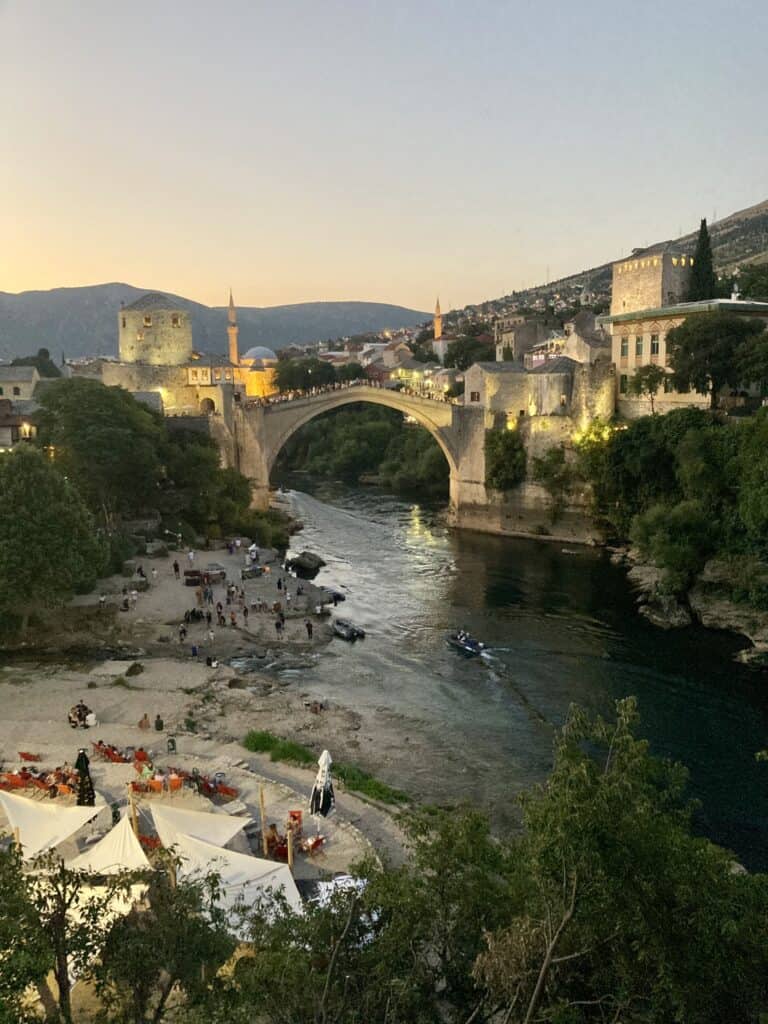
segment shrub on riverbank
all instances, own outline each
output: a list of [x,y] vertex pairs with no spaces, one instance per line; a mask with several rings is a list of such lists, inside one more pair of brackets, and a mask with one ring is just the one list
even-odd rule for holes
[[248,750],[255,753],[269,753],[273,762],[282,761],[305,765],[314,764],[317,759],[313,752],[298,743],[282,739],[267,731],[251,730],[243,740],[243,746]]
[[485,441],[485,461],[486,471],[485,482],[487,487],[496,491],[503,492],[511,490],[525,479],[526,471],[526,450],[518,430],[486,430]]
[[[244,738],[243,746],[251,752],[260,753],[269,753],[270,759],[275,762],[280,761],[307,766],[317,763],[317,755],[307,748],[295,742],[283,739],[268,731],[251,730]],[[333,765],[333,775],[349,789],[375,800],[392,804],[399,804],[408,802],[408,796],[403,792],[387,785],[356,766],[340,762]]]
[[[671,589],[685,589],[709,557],[750,559],[752,578],[762,577],[768,552],[768,426],[768,409],[746,419],[722,421],[701,410],[683,409],[661,416],[647,416],[629,423],[622,430],[590,432],[577,442],[577,473],[591,485],[594,515],[603,523],[608,535],[625,542],[632,538],[645,556],[667,571]],[[759,607],[763,599],[763,586],[736,588],[744,600]]]

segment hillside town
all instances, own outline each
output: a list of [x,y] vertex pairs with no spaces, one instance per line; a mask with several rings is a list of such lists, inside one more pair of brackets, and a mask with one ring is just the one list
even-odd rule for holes
[[[376,385],[467,403],[477,388],[465,393],[465,373],[477,363],[481,375],[518,370],[540,374],[556,367],[559,373],[596,364],[613,367],[614,397],[600,415],[634,417],[645,411],[642,394],[633,393],[629,382],[640,367],[653,364],[665,370],[656,411],[707,404],[706,395],[675,390],[665,342],[666,332],[688,320],[716,310],[767,321],[767,303],[740,294],[738,273],[718,289],[731,288],[730,296],[693,303],[687,299],[694,255],[666,244],[651,250],[639,250],[612,265],[610,289],[596,293],[580,284],[533,298],[511,298],[442,314],[438,297],[433,318],[418,328],[404,327],[273,350],[263,345],[239,352],[237,310],[231,293],[226,319],[227,357],[196,351],[189,316],[160,293],[150,293],[118,311],[118,358],[65,359],[58,368],[49,358],[48,338],[39,338],[45,366],[28,357],[0,365],[0,451],[32,439],[38,399],[53,378],[46,371],[66,377],[87,377],[123,387],[159,411],[174,416],[212,415],[242,400],[267,399],[279,393],[275,374],[281,362],[314,359],[339,371],[351,368]],[[722,398],[743,403],[748,393]]]

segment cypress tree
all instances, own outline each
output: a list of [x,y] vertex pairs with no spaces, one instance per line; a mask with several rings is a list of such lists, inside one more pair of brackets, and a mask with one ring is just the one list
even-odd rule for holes
[[713,261],[710,238],[706,219],[702,218],[691,275],[688,296],[688,301],[695,301],[711,299],[716,296],[717,282],[713,267]]

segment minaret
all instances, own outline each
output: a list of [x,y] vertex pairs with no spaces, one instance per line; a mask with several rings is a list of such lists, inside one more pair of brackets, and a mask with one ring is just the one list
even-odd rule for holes
[[230,288],[227,331],[229,343],[229,360],[235,366],[239,366],[238,329],[236,311],[233,300],[232,291]]
[[442,319],[439,298],[438,296],[436,303],[435,312],[433,320],[434,338],[435,341],[439,340],[442,335]]

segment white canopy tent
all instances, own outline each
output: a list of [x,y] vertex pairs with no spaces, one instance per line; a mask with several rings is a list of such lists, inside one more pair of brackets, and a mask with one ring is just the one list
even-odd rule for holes
[[178,832],[173,843],[181,859],[180,877],[188,877],[215,871],[220,877],[222,909],[229,913],[241,902],[246,906],[269,893],[282,894],[293,911],[301,912],[302,901],[289,868],[285,865],[224,849]]
[[67,863],[67,867],[74,870],[89,871],[101,875],[115,874],[127,870],[143,870],[151,867],[142,847],[133,830],[129,817],[127,815],[97,843]]
[[201,840],[216,847],[223,847],[244,827],[252,822],[251,818],[232,816],[172,807],[154,802],[151,806],[151,811],[156,830],[164,846],[168,849],[175,844],[177,836],[182,833],[190,837]]
[[93,807],[63,807],[36,801],[7,792],[0,792],[0,802],[8,818],[12,830],[18,829],[23,858],[27,860],[53,849],[71,836],[89,821],[100,813],[104,805],[102,800],[100,805]]

